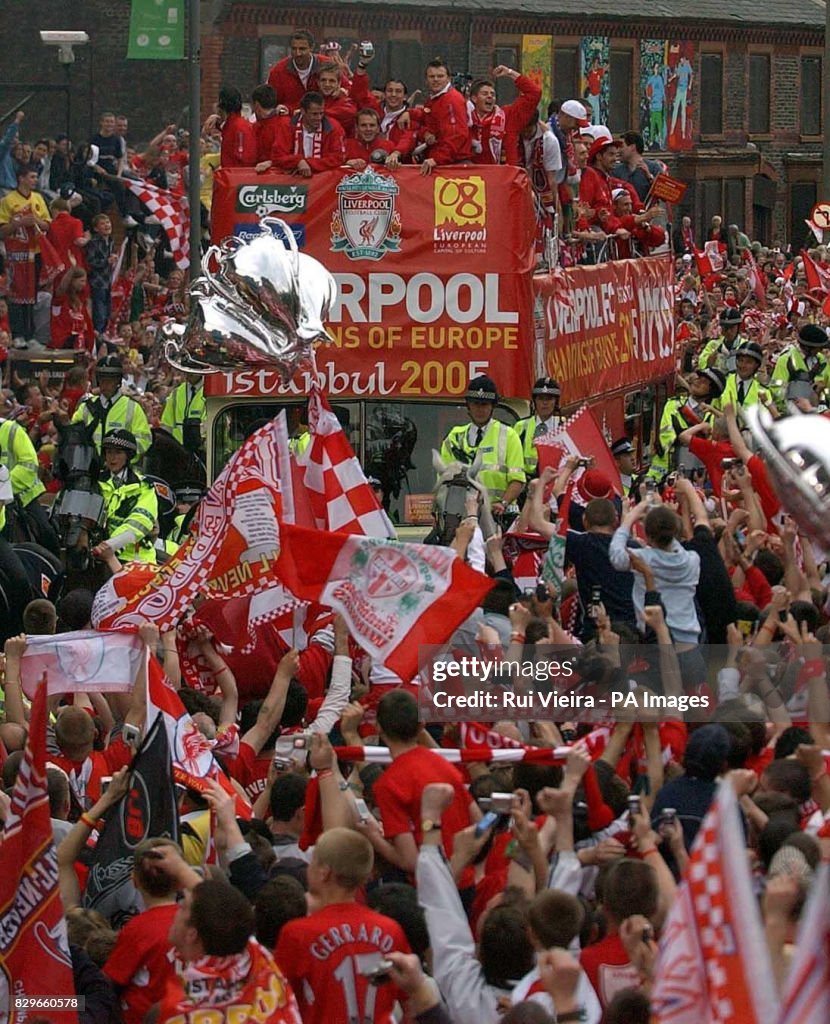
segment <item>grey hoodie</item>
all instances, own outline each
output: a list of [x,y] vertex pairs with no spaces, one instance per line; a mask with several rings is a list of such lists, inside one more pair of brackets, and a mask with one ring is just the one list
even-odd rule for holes
[[[685,550],[678,541],[673,541],[671,547],[665,550],[652,547],[638,547],[636,553],[651,569],[655,577],[655,585],[661,596],[665,609],[666,622],[676,643],[697,644],[701,630],[695,604],[695,595],[700,573],[700,558],[696,552]],[[630,570],[629,548],[630,532],[629,527],[619,526],[615,532],[610,543],[609,554],[611,563],[618,572]],[[645,582],[642,575],[635,572],[632,596],[639,628],[645,628],[644,611]]]

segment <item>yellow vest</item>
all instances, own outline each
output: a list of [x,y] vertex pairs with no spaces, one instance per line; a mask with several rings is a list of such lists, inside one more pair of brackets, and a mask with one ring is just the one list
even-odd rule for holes
[[488,489],[492,502],[500,501],[510,482],[524,483],[526,479],[521,441],[515,430],[492,418],[485,428],[481,443],[477,446],[469,444],[470,423],[452,428],[444,440],[440,453],[444,463],[461,462],[468,465],[472,464],[477,455],[481,455],[481,467],[476,480]]

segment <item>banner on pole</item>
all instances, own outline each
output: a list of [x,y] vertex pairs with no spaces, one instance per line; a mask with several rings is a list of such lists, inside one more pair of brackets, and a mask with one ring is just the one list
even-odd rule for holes
[[184,0],[132,0],[127,58],[141,60],[182,60],[184,56],[184,32],[185,4]]

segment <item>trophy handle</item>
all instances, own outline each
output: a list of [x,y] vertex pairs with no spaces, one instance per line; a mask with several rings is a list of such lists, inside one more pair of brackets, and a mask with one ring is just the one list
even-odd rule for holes
[[[211,245],[204,254],[201,266],[204,277],[196,280],[191,287],[191,295],[210,295],[211,288],[231,304],[238,304],[240,300],[234,289],[224,280],[223,269],[225,260],[243,244],[241,239],[231,236],[218,245]],[[211,262],[214,258],[218,266],[218,271],[214,271],[211,267]]]
[[208,374],[222,372],[222,368],[194,360],[186,352],[184,356],[189,362],[181,361],[183,350],[182,344],[176,339],[169,337],[165,340],[163,353],[164,357],[170,365],[182,372]]
[[281,236],[280,240],[284,242],[291,255],[292,269],[295,281],[299,282],[299,251],[296,238],[288,223],[283,220],[283,219],[271,216],[264,216],[260,222],[261,226],[267,228],[274,237],[279,237],[273,228],[278,228]]

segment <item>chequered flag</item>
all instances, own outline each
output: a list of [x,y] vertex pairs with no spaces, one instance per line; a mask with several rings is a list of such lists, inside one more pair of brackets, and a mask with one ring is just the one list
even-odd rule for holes
[[169,240],[171,253],[178,268],[184,270],[190,266],[189,236],[190,226],[189,206],[186,197],[160,188],[145,181],[124,177],[120,180],[142,203],[149,211],[157,217]]
[[304,452],[295,458],[310,502],[315,525],[319,529],[348,534],[357,534],[378,538],[396,538],[394,528],[378,501],[340,424],[320,390],[314,389],[309,398],[309,427],[312,440]]

